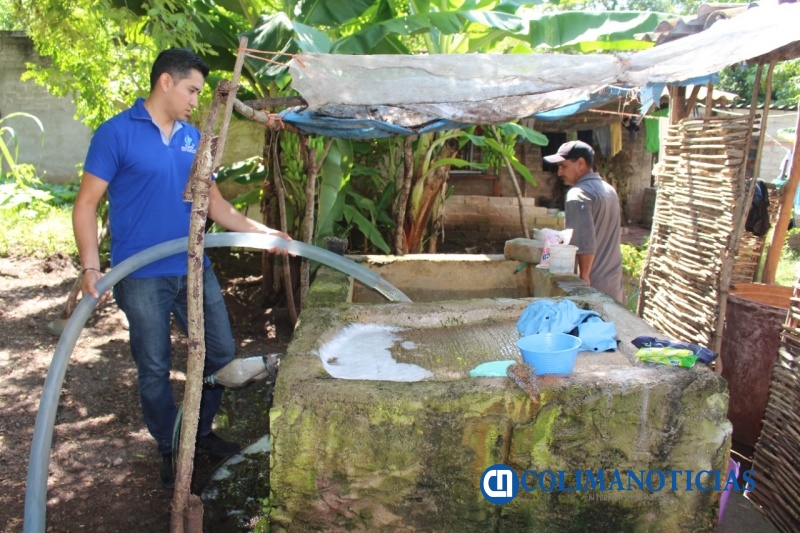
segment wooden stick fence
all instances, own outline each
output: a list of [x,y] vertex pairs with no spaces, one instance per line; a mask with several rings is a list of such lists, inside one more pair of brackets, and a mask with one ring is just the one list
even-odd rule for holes
[[791,532],[800,531],[800,465],[797,460],[800,455],[800,412],[797,408],[800,403],[800,326],[800,279],[794,285],[789,311],[782,332],[778,359],[773,369],[772,379],[769,399],[765,413],[762,432],[755,448],[753,464],[755,487],[750,496],[773,525],[781,531]]
[[721,298],[727,297],[727,290],[721,290],[724,268],[732,268],[726,253],[735,241],[734,236],[737,229],[737,208],[746,198],[744,173],[741,171],[752,126],[752,117],[685,119],[670,128],[665,144],[666,157],[659,163],[656,172],[659,188],[649,249],[642,279],[639,313],[646,321],[666,334],[677,339],[710,347],[714,344]]

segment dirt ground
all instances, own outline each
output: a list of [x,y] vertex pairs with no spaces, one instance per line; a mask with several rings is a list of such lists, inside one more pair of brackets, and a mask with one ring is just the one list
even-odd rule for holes
[[[143,423],[138,398],[135,367],[128,351],[128,338],[123,315],[112,301],[95,310],[79,338],[71,358],[61,394],[51,451],[47,499],[47,532],[92,532],[169,531],[171,492],[156,481],[161,459]],[[5,533],[21,531],[31,441],[42,388],[58,339],[48,331],[48,323],[58,318],[79,270],[68,257],[58,255],[45,259],[0,258],[0,446],[0,526]],[[284,310],[263,309],[259,280],[260,254],[212,250],[211,256],[224,291],[240,356],[284,352],[292,332]],[[246,445],[268,431],[264,404],[235,392],[227,393],[223,405],[228,423],[219,428],[220,434]],[[186,359],[186,340],[176,328],[173,332],[174,359],[172,377],[178,400],[182,392]],[[198,491],[216,465],[201,456],[195,461],[194,491]]]

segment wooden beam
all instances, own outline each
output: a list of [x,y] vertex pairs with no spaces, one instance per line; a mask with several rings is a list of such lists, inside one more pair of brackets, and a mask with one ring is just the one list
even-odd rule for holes
[[789,178],[782,191],[782,203],[777,222],[773,231],[772,239],[763,271],[762,283],[774,284],[776,273],[792,211],[794,199],[800,179],[800,135],[800,109],[799,107],[796,128],[796,135]]
[[242,103],[251,108],[256,110],[260,110],[284,107],[307,106],[307,102],[302,97],[296,96],[289,97],[277,97],[243,101]]
[[699,85],[694,85],[685,107],[685,116],[689,116],[696,104],[699,93],[701,86]]
[[800,41],[796,41],[794,42],[779,48],[761,56],[748,60],[746,64],[756,64],[761,62],[766,63],[777,62],[800,58]]
[[713,109],[713,86],[714,88],[713,82],[709,81],[707,85],[707,93],[705,103],[705,118],[711,118]]
[[681,120],[686,117],[685,103],[686,99],[685,94],[685,88],[680,86],[671,86],[668,88],[670,97],[669,110],[669,119],[670,125],[676,125]]

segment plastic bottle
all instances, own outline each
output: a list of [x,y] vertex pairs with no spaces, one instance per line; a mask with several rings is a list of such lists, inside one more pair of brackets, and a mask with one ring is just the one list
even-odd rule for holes
[[270,377],[274,380],[279,362],[280,354],[269,354],[235,359],[213,374],[205,378],[204,382],[211,385],[220,385],[233,388],[238,388],[257,380],[264,379]]

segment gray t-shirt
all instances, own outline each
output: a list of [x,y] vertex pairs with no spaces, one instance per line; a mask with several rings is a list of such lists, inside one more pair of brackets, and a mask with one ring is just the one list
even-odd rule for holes
[[594,259],[590,274],[591,286],[596,289],[607,294],[624,303],[622,265],[622,257],[620,247],[620,208],[617,194],[611,185],[602,180],[599,174],[592,172],[582,176],[567,193],[565,207],[565,226],[574,230],[570,243],[578,247],[577,254],[594,254]]

